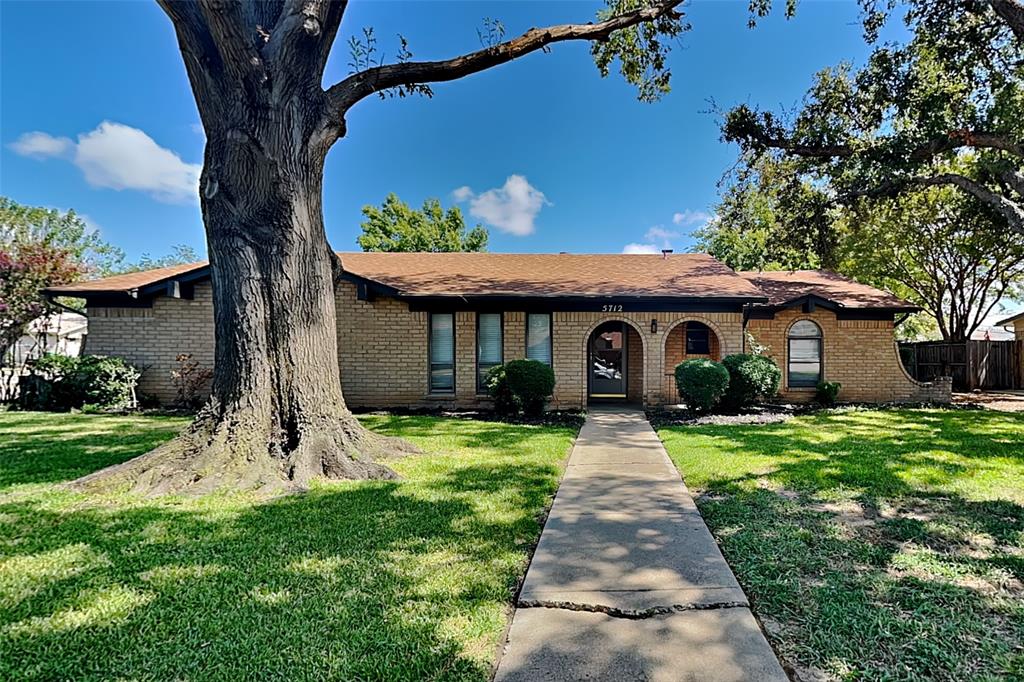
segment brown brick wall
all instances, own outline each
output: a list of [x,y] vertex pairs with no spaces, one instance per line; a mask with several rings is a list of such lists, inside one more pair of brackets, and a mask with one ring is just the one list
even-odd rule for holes
[[[340,371],[344,394],[350,405],[363,407],[488,405],[489,399],[476,395],[476,313],[456,312],[456,394],[432,395],[428,393],[427,340],[428,314],[410,311],[406,303],[382,297],[370,302],[357,300],[354,284],[342,283],[336,295]],[[683,327],[688,320],[708,324],[713,334],[713,358],[743,351],[742,315],[738,313],[639,313],[557,312],[553,314],[553,350],[556,385],[552,407],[575,408],[587,404],[587,344],[591,332],[603,321],[620,320],[628,324],[627,393],[630,399],[655,404],[677,401],[673,369],[683,358]],[[194,300],[156,298],[152,308],[91,308],[86,353],[121,356],[144,370],[139,393],[151,394],[168,404],[176,397],[169,377],[178,353],[192,353],[199,362],[212,368],[214,343],[210,283],[197,285]],[[831,312],[820,310],[810,316],[824,329],[825,378],[844,383],[840,399],[855,401],[948,399],[948,386],[919,384],[908,377],[897,357],[890,322],[838,321]],[[772,320],[751,320],[748,327],[758,340],[771,346],[771,353],[785,370],[785,335],[790,324],[803,315],[791,310]],[[518,311],[504,312],[504,360],[508,361],[525,356],[525,313]],[[783,389],[787,399],[810,399],[814,392]],[[657,333],[651,333],[651,319],[657,320]]]
[[191,353],[195,361],[212,370],[214,362],[214,333],[212,291],[210,282],[196,284],[193,300],[160,297],[155,299],[151,308],[91,308],[87,311],[89,322],[84,353],[122,357],[142,371],[138,392],[140,397],[153,396],[164,404],[174,403],[176,393],[171,381],[171,372],[177,365],[175,358],[181,353]]
[[823,379],[842,383],[839,400],[846,402],[883,402],[950,401],[949,381],[917,382],[907,374],[899,358],[891,320],[838,320],[833,312],[819,308],[814,313],[806,314],[796,308],[777,313],[774,320],[749,320],[748,330],[758,343],[769,346],[766,354],[773,358],[784,372],[780,394],[785,400],[804,401],[814,399],[814,388],[789,388],[787,382],[787,336],[789,328],[798,320],[811,319],[821,327],[823,336]]
[[[718,362],[722,359],[721,344],[713,328],[709,335],[709,354],[686,354],[685,333],[689,322],[683,322],[672,328],[666,336],[664,353],[665,353],[663,384],[664,401],[669,404],[675,404],[679,402],[679,396],[674,376],[676,366],[685,360],[700,358],[708,358]],[[741,352],[737,349],[731,352]]]

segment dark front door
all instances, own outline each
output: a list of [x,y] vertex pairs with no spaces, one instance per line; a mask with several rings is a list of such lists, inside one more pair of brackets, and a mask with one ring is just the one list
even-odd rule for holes
[[592,333],[589,343],[589,395],[593,398],[626,398],[626,345],[625,322],[608,322],[601,325]]

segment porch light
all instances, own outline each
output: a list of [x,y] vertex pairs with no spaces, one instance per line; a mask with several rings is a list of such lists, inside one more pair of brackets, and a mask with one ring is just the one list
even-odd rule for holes
[[658,322],[656,318],[652,318],[650,328],[652,334],[656,334],[658,329]]

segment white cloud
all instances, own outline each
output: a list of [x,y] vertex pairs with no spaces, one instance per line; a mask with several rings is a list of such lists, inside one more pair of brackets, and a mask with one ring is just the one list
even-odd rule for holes
[[205,136],[205,131],[202,123],[193,123],[190,127],[193,132],[201,136]]
[[695,211],[687,209],[681,212],[677,212],[673,214],[672,222],[677,225],[690,225],[707,223],[713,216],[705,211]]
[[452,195],[455,200],[461,202],[469,201],[471,215],[500,230],[518,236],[527,236],[535,231],[535,220],[542,207],[550,204],[543,193],[530,185],[526,178],[520,175],[510,175],[502,187],[488,190],[477,196],[468,185],[453,190]]
[[79,135],[77,144],[67,138],[57,138],[38,132],[25,134],[11,146],[17,153],[38,158],[49,156],[67,156],[82,172],[86,181],[95,187],[146,192],[159,201],[174,203],[194,202],[198,200],[198,188],[201,165],[185,163],[176,153],[159,145],[142,130],[114,122],[104,121],[95,130]]
[[36,131],[23,134],[15,141],[8,146],[19,155],[40,159],[50,157],[58,157],[68,155],[73,151],[75,145],[73,141],[66,137],[55,137],[43,132]]
[[671,248],[671,240],[680,236],[679,232],[666,229],[659,225],[649,228],[645,235],[646,242],[661,242],[664,248]]
[[622,254],[657,254],[661,252],[661,250],[659,246],[655,244],[629,243],[623,247]]

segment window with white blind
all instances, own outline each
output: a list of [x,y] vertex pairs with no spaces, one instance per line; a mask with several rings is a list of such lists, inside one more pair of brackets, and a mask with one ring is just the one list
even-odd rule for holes
[[526,343],[526,355],[527,359],[539,361],[551,365],[552,359],[551,314],[545,313],[541,314],[527,314]]
[[792,388],[804,387],[809,388],[815,387],[822,378],[822,331],[817,324],[809,320],[800,320],[790,328],[788,336],[788,386]]
[[489,371],[494,367],[503,364],[503,342],[502,315],[498,313],[478,313],[477,318],[477,389],[479,393],[486,393],[486,378]]
[[431,392],[440,393],[453,393],[455,388],[454,377],[454,315],[450,313],[437,313],[429,315],[429,325],[430,329],[429,340],[429,387]]

